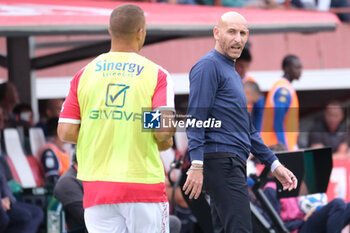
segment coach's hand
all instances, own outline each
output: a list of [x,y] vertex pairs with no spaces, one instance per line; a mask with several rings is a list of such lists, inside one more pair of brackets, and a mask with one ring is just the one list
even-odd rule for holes
[[202,189],[203,181],[203,165],[195,164],[193,164],[189,169],[187,173],[187,178],[185,183],[183,187],[183,189],[186,195],[190,194],[189,197],[189,199],[193,199],[191,198],[197,199],[201,193]]
[[290,192],[291,190],[296,188],[297,186],[297,179],[291,171],[283,166],[284,165],[279,165],[273,172],[273,174],[279,181],[282,185],[283,186],[283,190],[287,190],[287,188]]

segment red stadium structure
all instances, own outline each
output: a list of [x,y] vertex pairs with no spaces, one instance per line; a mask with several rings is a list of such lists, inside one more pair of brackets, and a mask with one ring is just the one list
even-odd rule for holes
[[[31,96],[35,88],[31,79],[31,71],[42,69],[95,56],[102,52],[109,51],[109,40],[93,41],[87,44],[74,46],[71,49],[35,57],[31,56],[30,52],[31,48],[30,37],[48,35],[52,36],[65,35],[82,35],[86,37],[97,35],[107,35],[107,28],[109,15],[112,9],[126,2],[98,1],[71,1],[17,0],[5,0],[0,3],[0,36],[6,38],[7,46],[7,55],[0,55],[0,66],[8,69],[8,79],[16,85],[20,94],[21,101],[34,104],[36,98]],[[146,44],[151,44],[172,39],[180,38],[209,36],[220,15],[229,10],[234,10],[244,15],[248,21],[251,34],[286,32],[299,32],[306,33],[335,30],[338,20],[334,13],[320,12],[285,10],[232,9],[221,7],[193,6],[158,4],[153,3],[137,3],[145,12],[148,24]],[[56,44],[55,48],[59,48],[63,44]],[[17,69],[19,64],[22,69]]]

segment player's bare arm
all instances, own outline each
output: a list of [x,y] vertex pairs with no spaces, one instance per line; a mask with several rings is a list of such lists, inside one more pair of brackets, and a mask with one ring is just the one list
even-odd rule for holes
[[[171,147],[173,144],[172,136],[174,135],[176,128],[172,125],[174,124],[169,124],[172,126],[170,127],[165,128],[161,127],[160,129],[154,129],[154,136],[156,140],[159,150],[165,150]],[[164,118],[165,122],[173,122],[175,117],[175,115],[173,111],[169,110],[165,110],[161,111],[161,117],[162,121]]]
[[76,144],[77,142],[80,128],[80,124],[63,123],[59,123],[58,125],[57,132],[60,139],[65,142],[70,143]]

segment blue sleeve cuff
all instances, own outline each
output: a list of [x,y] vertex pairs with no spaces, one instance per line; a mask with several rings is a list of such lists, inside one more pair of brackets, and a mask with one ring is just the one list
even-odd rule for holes
[[191,162],[195,160],[198,161],[203,161],[203,150],[200,146],[199,148],[194,149],[190,151],[190,158]]

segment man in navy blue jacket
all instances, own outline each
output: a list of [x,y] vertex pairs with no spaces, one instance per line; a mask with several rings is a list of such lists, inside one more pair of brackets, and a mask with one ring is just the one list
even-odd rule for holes
[[[247,103],[243,88],[242,80],[234,68],[235,61],[240,55],[247,41],[249,32],[247,28],[247,23],[243,16],[235,12],[229,12],[222,15],[217,26],[214,28],[215,48],[199,60],[192,69],[190,73],[190,90],[188,112],[191,121],[203,122],[209,119],[222,122],[212,127],[188,127],[187,132],[191,162],[186,182],[183,188],[190,199],[197,199],[202,189],[204,174],[204,187],[210,197],[211,211],[215,233],[252,232],[246,173],[246,160],[250,153],[254,154],[261,162],[270,167],[274,175],[282,184],[285,189],[290,190],[297,187],[297,181],[294,175],[286,168],[282,166],[272,151],[265,146],[258,133],[252,125],[247,108]],[[194,124],[198,126],[205,124]]]
[[0,169],[0,198],[1,202],[0,211],[0,233],[36,233],[44,217],[44,213],[40,207],[33,204],[21,202],[16,201],[16,200],[12,194],[5,177]]

